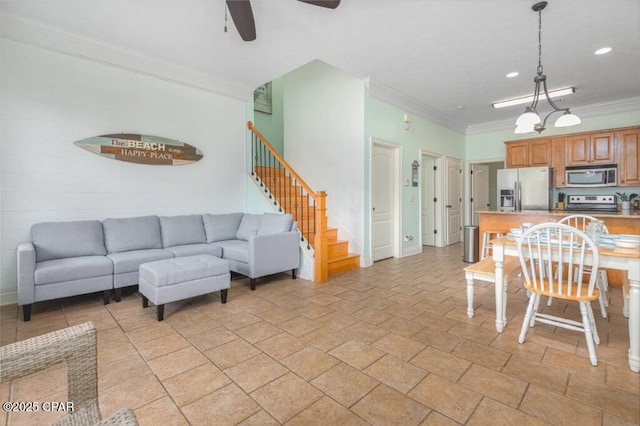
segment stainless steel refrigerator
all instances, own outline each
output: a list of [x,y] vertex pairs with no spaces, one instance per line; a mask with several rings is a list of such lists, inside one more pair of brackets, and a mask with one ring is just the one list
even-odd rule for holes
[[498,211],[505,211],[539,210],[546,211],[550,210],[552,205],[553,187],[553,169],[548,167],[529,167],[523,168],[501,169],[497,171],[497,175]]

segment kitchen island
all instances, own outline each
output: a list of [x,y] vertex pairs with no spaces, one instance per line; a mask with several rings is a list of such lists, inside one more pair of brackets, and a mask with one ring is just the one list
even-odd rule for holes
[[[563,217],[575,214],[584,214],[592,216],[604,222],[611,234],[625,234],[640,235],[640,212],[636,211],[632,211],[628,213],[616,212],[599,212],[537,211],[505,212],[495,211],[477,211],[479,218],[479,246],[481,242],[484,230],[502,230],[508,232],[510,228],[519,228],[522,223],[531,223],[535,224],[553,221],[557,221]],[[621,286],[622,282],[622,278],[619,271],[608,270],[609,283],[614,286]],[[481,251],[481,247],[479,247],[479,254]]]

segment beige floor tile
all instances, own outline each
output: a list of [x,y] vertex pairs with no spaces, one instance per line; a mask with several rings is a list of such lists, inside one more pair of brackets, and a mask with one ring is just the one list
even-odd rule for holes
[[341,363],[314,379],[311,383],[346,407],[350,407],[368,393],[380,383],[367,375],[348,365]]
[[391,355],[386,355],[381,358],[365,369],[363,371],[381,382],[402,393],[405,394],[426,376],[428,372],[408,362]]
[[361,426],[371,425],[370,423],[344,407],[332,399],[325,396],[303,411],[286,423],[287,426],[305,426],[317,424],[320,422],[327,425],[338,425]]
[[632,372],[629,368],[620,368],[613,366],[608,366],[606,370],[606,384],[615,388],[624,390],[633,394],[640,395],[640,378],[637,373]]
[[390,333],[372,344],[375,347],[406,361],[409,360],[425,348],[425,345],[419,342],[394,333]]
[[519,410],[536,417],[551,424],[602,425],[602,412],[593,407],[570,398],[545,389],[538,386],[532,385],[527,389]]
[[249,325],[245,327],[233,330],[235,333],[249,342],[255,344],[270,337],[274,336],[281,333],[281,329],[278,328],[265,321],[259,321]]
[[191,347],[188,347],[183,349],[167,354],[149,361],[148,362],[150,367],[160,380],[164,380],[208,362],[207,358],[195,348]]
[[569,374],[561,369],[545,365],[520,357],[514,356],[511,357],[502,371],[503,373],[517,378],[531,384],[535,384],[555,392],[564,394]]
[[[14,411],[7,413],[7,425],[32,426],[50,425],[68,416],[69,412],[53,411],[46,411],[43,409],[39,409],[35,411]],[[51,394],[44,400],[35,400],[39,403],[56,401],[68,401],[67,390]],[[27,400],[12,400],[15,402],[21,402],[32,401],[33,399]],[[4,410],[1,414],[5,414]]]
[[359,370],[363,369],[370,365],[377,360],[384,356],[385,352],[372,346],[362,342],[354,340],[350,340],[330,351],[329,354]]
[[188,423],[178,408],[169,397],[164,397],[136,409],[135,414],[138,421],[141,426],[155,426],[159,425],[168,426],[177,426],[188,425]]
[[388,331],[381,327],[368,323],[364,321],[360,321],[346,328],[341,331],[357,340],[367,343],[372,343],[378,340],[388,333]]
[[307,345],[303,340],[286,333],[281,333],[271,337],[256,344],[256,347],[273,358],[279,360],[307,346]]
[[287,373],[288,370],[283,366],[266,355],[261,353],[249,359],[234,366],[224,370],[224,373],[228,375],[232,380],[246,392],[250,393],[273,380]]
[[500,369],[504,366],[511,356],[510,353],[479,344],[473,341],[466,340],[453,350],[452,354],[489,368]]
[[190,424],[197,425],[212,425],[210,426],[234,425],[248,418],[260,410],[258,404],[238,387],[233,383],[219,390],[205,396],[182,408],[182,412],[186,417]]
[[[432,410],[425,420],[421,425],[427,426],[454,426],[459,425],[459,423],[437,412]],[[489,425],[493,426],[500,423],[490,423]]]
[[241,422],[236,424],[239,426],[277,426],[282,424],[276,420],[271,416],[264,410],[260,410],[255,414]]
[[590,380],[579,375],[572,375],[570,378],[566,396],[589,405],[601,408],[606,411],[618,413],[622,417],[628,420],[634,421],[640,424],[640,398],[637,393],[633,393],[620,389],[613,389],[599,382]]
[[331,328],[322,326],[302,336],[301,339],[323,351],[329,351],[338,346],[352,339],[351,336]]
[[427,415],[430,411],[429,408],[393,389],[384,385],[380,385],[354,405],[352,410],[372,424],[381,425],[418,425]]
[[[227,304],[221,305],[218,293],[167,305],[165,321],[156,321],[155,306],[144,310],[135,287],[124,289],[122,301],[104,306],[98,293],[35,304],[31,322],[23,323],[18,305],[0,306],[0,340],[4,344],[90,320],[98,327],[98,385],[103,413],[133,404],[141,424],[247,425],[306,424],[381,424],[425,425],[482,424],[569,424],[638,425],[639,417],[640,379],[628,367],[628,320],[622,316],[621,289],[611,286],[609,319],[596,318],[602,342],[597,347],[598,367],[590,367],[583,334],[539,324],[529,331],[524,345],[517,342],[527,300],[523,287],[516,282],[508,288],[507,326],[501,335],[495,332],[495,304],[492,285],[477,285],[475,297],[476,314],[472,320],[466,316],[466,293],[460,244],[443,248],[423,247],[423,254],[376,262],[373,266],[331,275],[327,283],[319,284],[281,274],[259,280],[258,290],[250,291],[247,279],[233,280]],[[0,397],[29,400],[37,396],[66,400],[65,369],[0,385]],[[12,424],[49,424],[41,415],[12,415]],[[575,305],[558,302],[549,310],[577,314]],[[0,415],[0,426],[8,420]]]
[[312,331],[320,327],[318,323],[310,319],[303,316],[299,316],[283,322],[278,325],[281,329],[297,337],[299,337]]
[[465,373],[458,383],[466,387],[491,398],[503,404],[513,407],[518,406],[527,387],[527,383],[489,368],[474,364]]
[[166,392],[156,376],[150,373],[138,376],[131,377],[103,391],[99,392],[99,401],[101,412],[106,413],[113,413],[122,408],[136,409],[159,399],[167,396]]
[[212,363],[206,363],[195,368],[184,372],[163,381],[164,386],[171,396],[174,401],[181,407],[186,405],[231,383],[231,379],[228,377]]
[[289,373],[269,383],[252,393],[251,397],[255,400],[272,416],[282,424],[310,405],[325,395],[319,389],[292,373]]
[[482,400],[466,424],[470,426],[491,425],[533,425],[543,426],[548,424],[540,419],[526,414],[513,408],[495,401],[490,398],[483,398]]
[[457,384],[444,379],[434,374],[430,374],[426,378],[410,391],[408,395],[417,401],[447,416],[460,423],[465,423],[469,418],[482,398],[482,395]]
[[184,335],[195,347],[202,351],[206,351],[232,341],[238,339],[238,335],[224,327],[220,326],[220,327],[209,329],[202,331]]
[[205,352],[205,355],[221,369],[223,370],[246,360],[260,353],[261,351],[242,339],[239,338],[228,343],[216,347]]
[[472,364],[468,361],[454,355],[439,350],[432,347],[428,347],[409,362],[421,368],[454,382],[458,380],[469,368]]
[[181,335],[177,333],[173,333],[153,340],[149,340],[136,346],[136,347],[139,352],[147,361],[190,346],[190,343]]
[[280,360],[283,365],[306,380],[310,381],[334,366],[340,363],[339,360],[313,347],[308,346],[292,354],[287,357]]
[[44,397],[67,390],[67,369],[65,364],[58,364],[41,371],[29,375],[13,381],[11,391],[11,401],[44,401]]

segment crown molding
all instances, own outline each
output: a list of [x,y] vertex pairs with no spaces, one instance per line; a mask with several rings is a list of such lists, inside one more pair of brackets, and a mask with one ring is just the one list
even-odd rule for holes
[[446,116],[424,105],[409,97],[395,91],[372,80],[368,76],[366,83],[369,89],[370,96],[406,111],[412,114],[460,133],[464,134],[466,129]]
[[247,101],[253,93],[253,88],[218,78],[205,73],[148,57],[138,52],[117,47],[91,39],[79,36],[40,24],[3,14],[0,22],[1,34],[3,38],[90,61],[141,74],[165,81],[230,97],[243,101]]
[[[571,107],[572,112],[582,118],[586,118],[635,111],[640,111],[640,97],[632,97],[613,101],[577,107]],[[515,115],[513,119],[497,121],[467,126],[465,134],[468,135],[487,133],[508,130],[514,130]]]

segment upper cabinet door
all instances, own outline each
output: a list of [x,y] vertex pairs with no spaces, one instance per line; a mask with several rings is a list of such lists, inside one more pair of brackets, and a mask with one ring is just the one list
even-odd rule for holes
[[640,185],[640,127],[639,127],[616,132],[616,140],[618,159],[618,167],[619,185],[624,186],[636,186]]
[[578,135],[565,138],[565,166],[584,165],[590,163],[590,148],[589,135]]
[[528,162],[527,166],[536,167],[547,166],[551,166],[552,148],[552,139],[540,139],[538,140],[532,140],[528,141]]
[[528,145],[526,141],[522,142],[512,142],[506,143],[506,168],[513,168],[528,167]]
[[616,162],[615,147],[615,132],[607,132],[605,133],[592,134],[590,137],[592,154],[592,163],[611,164]]
[[565,141],[565,161],[567,166],[574,166],[600,164],[611,164],[616,162],[614,132],[584,134],[567,137]]

